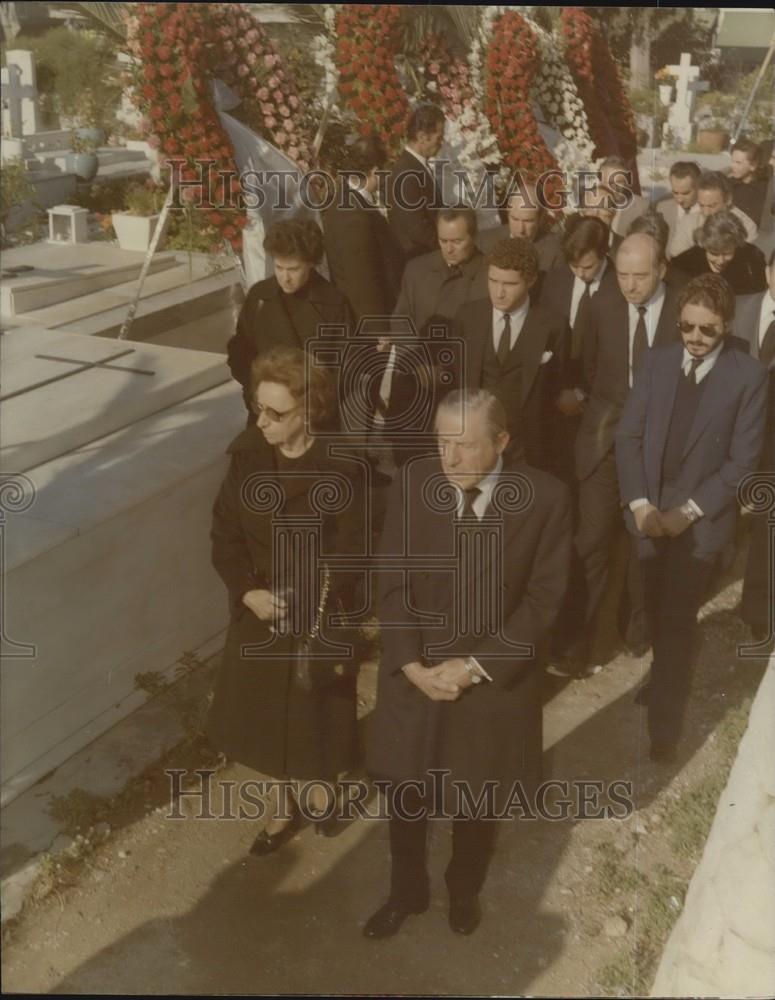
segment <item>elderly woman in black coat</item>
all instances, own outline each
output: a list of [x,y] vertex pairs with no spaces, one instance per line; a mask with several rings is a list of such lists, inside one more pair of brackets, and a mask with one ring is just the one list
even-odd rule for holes
[[292,219],[273,224],[267,232],[263,246],[273,260],[274,274],[251,287],[239,315],[236,332],[227,345],[228,363],[233,376],[242,385],[246,405],[250,411],[249,386],[251,364],[257,356],[277,345],[305,349],[309,341],[318,338],[320,325],[350,327],[351,314],[347,298],[316,269],[323,259],[324,247],[323,234],[319,226],[310,220]]
[[673,258],[672,264],[690,279],[706,273],[720,274],[728,283],[735,295],[755,294],[766,290],[765,259],[760,249],[746,240],[745,228],[737,217],[730,211],[722,210],[707,217],[702,225],[695,233],[696,245]]
[[[231,465],[213,508],[212,562],[229,590],[231,620],[209,721],[210,742],[229,757],[270,777],[270,818],[250,849],[253,854],[269,854],[291,837],[300,822],[299,804],[290,793],[307,787],[301,808],[325,815],[317,825],[318,832],[329,833],[334,827],[333,807],[337,777],[357,761],[355,657],[347,658],[343,631],[330,623],[328,616],[355,609],[354,574],[326,564],[334,556],[364,554],[364,505],[361,470],[357,461],[330,457],[326,440],[315,432],[335,406],[333,386],[324,370],[308,364],[300,349],[276,348],[253,363],[250,394],[256,418],[230,445]],[[299,650],[301,641],[309,641],[313,656],[304,656]]]

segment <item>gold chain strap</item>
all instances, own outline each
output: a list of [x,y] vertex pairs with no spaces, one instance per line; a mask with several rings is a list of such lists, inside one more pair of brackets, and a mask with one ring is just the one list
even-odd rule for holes
[[324,574],[320,601],[314,622],[310,632],[310,638],[314,639],[317,635],[321,625],[323,613],[326,605],[330,584],[330,573],[327,564],[324,568]]

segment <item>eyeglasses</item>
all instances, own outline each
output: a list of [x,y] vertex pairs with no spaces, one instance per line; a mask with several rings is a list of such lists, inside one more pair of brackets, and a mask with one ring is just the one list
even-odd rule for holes
[[709,324],[694,324],[682,320],[677,323],[678,330],[683,334],[688,334],[697,328],[703,336],[708,337],[718,336],[724,330],[719,330],[715,325]]
[[271,423],[280,423],[287,417],[299,409],[301,404],[284,411],[279,411],[271,407],[268,407],[254,401],[253,409],[257,416],[264,414]]

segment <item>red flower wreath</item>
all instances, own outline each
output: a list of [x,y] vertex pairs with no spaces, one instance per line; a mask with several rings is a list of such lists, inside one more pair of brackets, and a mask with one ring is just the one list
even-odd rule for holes
[[[534,181],[547,171],[558,170],[558,164],[541,136],[529,99],[531,84],[539,64],[538,42],[531,28],[519,13],[509,10],[498,18],[487,53],[486,68],[486,90],[484,108],[503,155],[503,163],[527,181]],[[546,192],[549,197],[553,196],[555,188],[562,183],[560,177],[547,183]]]
[[[452,51],[444,36],[438,33],[432,33],[424,37],[419,49],[419,60],[423,70],[424,86],[424,98],[429,101],[440,103],[447,117],[452,118],[459,117],[465,108],[474,102],[474,94],[470,81],[469,68],[466,60]],[[435,90],[428,87],[431,83],[435,84]]]
[[570,69],[585,107],[597,157],[617,154],[633,161],[638,151],[633,113],[623,87],[620,74],[600,29],[589,15],[581,8],[563,8],[561,15],[561,33],[563,38],[565,59]]
[[409,112],[408,101],[395,68],[394,61],[398,43],[398,24],[401,14],[399,5],[344,4],[337,10],[335,59],[339,77],[339,94],[343,101],[358,117],[361,134],[374,133],[380,137],[388,149],[395,150],[401,145]]

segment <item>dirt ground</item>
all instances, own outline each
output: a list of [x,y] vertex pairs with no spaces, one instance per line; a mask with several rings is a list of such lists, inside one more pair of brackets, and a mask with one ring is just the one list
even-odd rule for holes
[[[279,853],[260,860],[246,855],[258,827],[255,821],[166,819],[170,796],[163,766],[206,767],[197,745],[177,749],[110,807],[110,836],[76,863],[50,866],[50,877],[6,932],[3,953],[3,990],[17,992],[190,994],[387,993],[584,996],[640,994],[648,990],[662,946],[679,911],[766,660],[738,658],[736,649],[751,638],[733,612],[740,594],[739,564],[703,611],[703,647],[679,761],[674,766],[649,763],[644,713],[632,697],[648,671],[648,662],[619,655],[589,681],[568,683],[548,679],[545,720],[546,772],[552,779],[631,780],[635,812],[627,819],[510,822],[504,825],[482,898],[484,916],[478,932],[466,939],[450,932],[442,873],[449,853],[449,826],[436,823],[429,851],[433,898],[429,912],[408,919],[401,932],[388,942],[372,942],[361,937],[362,924],[386,896],[388,873],[387,826],[381,822],[354,821],[335,838],[316,837],[307,826]],[[366,668],[360,681],[366,728],[373,697],[374,669]],[[216,776],[222,780],[250,777],[247,770],[229,765]]]

